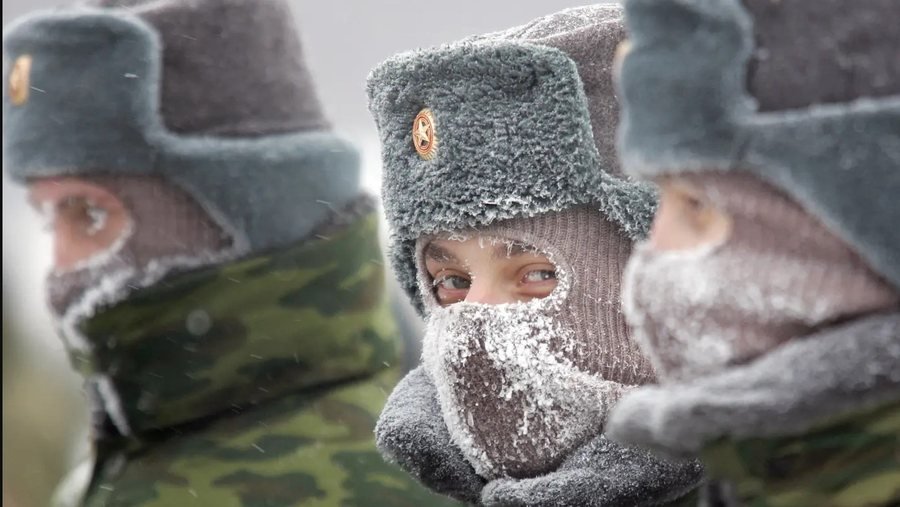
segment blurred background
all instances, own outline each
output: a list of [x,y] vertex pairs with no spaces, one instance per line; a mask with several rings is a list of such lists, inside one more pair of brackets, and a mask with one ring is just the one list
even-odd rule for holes
[[[36,213],[29,208],[22,188],[11,184],[3,170],[2,191],[3,219],[3,506],[34,507],[46,505],[59,478],[77,461],[88,455],[86,415],[79,379],[70,369],[60,340],[56,336],[43,297],[43,280],[50,261],[51,244]],[[334,126],[363,152],[363,184],[376,195],[380,189],[380,155],[375,129],[367,110],[364,83],[370,68],[396,52],[449,42],[468,35],[504,29],[558,10],[591,2],[566,0],[460,0],[439,2],[398,0],[295,1],[291,4],[305,44],[306,57],[317,81],[319,95]],[[71,3],[51,0],[2,0],[3,26],[30,12]]]

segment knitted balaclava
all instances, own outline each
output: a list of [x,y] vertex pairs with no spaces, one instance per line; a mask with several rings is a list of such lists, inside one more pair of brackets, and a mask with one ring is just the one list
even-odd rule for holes
[[420,239],[418,250],[420,285],[428,317],[422,361],[436,383],[440,402],[450,434],[480,475],[488,478],[535,476],[553,470],[568,453],[602,431],[606,413],[622,392],[631,386],[652,380],[652,370],[629,335],[620,308],[620,282],[625,262],[631,249],[631,241],[595,208],[582,206],[529,218],[511,219],[472,230],[454,231],[450,238],[477,238],[485,243],[497,242],[527,245],[548,256],[557,267],[558,286],[550,296],[524,303],[495,305],[463,302],[440,308],[432,292],[433,283],[425,269],[422,252],[431,237]]
[[852,249],[783,193],[752,176],[739,173],[700,173],[681,176],[681,180],[695,187],[707,200],[730,220],[730,230],[723,241],[691,249],[660,252],[641,244],[629,264],[624,297],[626,312],[644,349],[653,360],[656,371],[666,379],[683,379],[711,373],[727,366],[752,360],[791,339],[809,334],[822,327],[873,313],[900,308],[900,294],[869,268]]
[[[358,195],[358,169],[355,151],[331,133],[317,101],[287,3],[279,0],[260,2],[245,0],[130,1],[96,0],[61,10],[36,14],[13,23],[4,33],[4,165],[16,180],[26,183],[46,178],[74,177],[97,184],[118,196],[132,216],[129,228],[107,253],[91,259],[74,271],[50,276],[53,307],[60,313],[80,301],[80,317],[88,316],[97,304],[118,302],[134,289],[153,284],[173,269],[189,268],[285,246],[300,240]],[[93,293],[84,302],[75,296]]]
[[[616,101],[611,91],[612,55],[622,35],[620,8],[608,4],[567,10],[505,32],[467,39],[455,44],[396,56],[375,69],[369,80],[370,106],[381,135],[384,165],[384,202],[392,233],[392,259],[400,280],[428,320],[423,360],[438,389],[440,406],[452,438],[479,473],[488,478],[503,476],[527,477],[551,470],[576,446],[602,429],[605,412],[625,386],[645,382],[652,374],[630,341],[619,314],[618,278],[631,240],[644,234],[656,202],[652,189],[619,177],[608,132],[615,126]],[[492,306],[466,303],[438,308],[420,254],[430,238],[448,234],[525,244],[549,255],[560,271],[560,284],[550,297],[525,303]]]
[[[105,175],[81,178],[81,180],[104,188],[121,201],[128,214],[128,223],[109,249],[82,261],[72,269],[54,269],[48,277],[49,302],[54,313],[61,318],[76,303],[86,310],[101,303],[110,303],[122,297],[129,287],[144,287],[150,285],[165,274],[176,268],[184,269],[213,263],[229,255],[231,240],[205,213],[199,205],[182,191],[156,178],[146,177]],[[97,227],[103,227],[105,209],[97,207]],[[53,210],[47,210],[48,219],[54,221]]]

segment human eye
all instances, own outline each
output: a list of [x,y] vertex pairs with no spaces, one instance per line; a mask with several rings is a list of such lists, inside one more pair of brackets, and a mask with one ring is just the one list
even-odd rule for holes
[[451,290],[461,290],[468,289],[470,285],[470,281],[469,279],[459,275],[446,275],[434,281],[434,286]]
[[73,195],[63,199],[58,203],[54,214],[56,218],[63,220],[67,225],[75,231],[88,236],[92,236],[105,228],[108,211],[89,198],[82,196]]
[[520,293],[526,299],[539,299],[551,295],[557,284],[557,269],[551,264],[534,265],[527,266],[521,270],[518,284]]
[[556,272],[555,268],[541,268],[539,269],[531,269],[524,274],[522,278],[522,283],[539,283],[556,280]]
[[446,306],[464,300],[472,282],[469,277],[458,273],[439,273],[434,279],[433,285],[436,298],[440,304]]

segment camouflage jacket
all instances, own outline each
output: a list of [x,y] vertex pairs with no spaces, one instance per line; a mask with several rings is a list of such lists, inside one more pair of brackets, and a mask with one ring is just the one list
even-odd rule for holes
[[402,346],[384,286],[384,272],[377,240],[377,221],[374,213],[326,237],[275,253],[178,275],[137,293],[79,326],[92,350],[77,354],[73,362],[100,394],[104,413],[128,431],[97,434],[95,461],[82,502],[84,506],[426,506],[457,505],[425,490],[399,469],[383,462],[374,445],[373,427],[388,393],[402,374]]
[[723,483],[722,491],[726,505],[753,507],[879,507],[900,505],[900,314],[884,314],[842,323],[790,342],[753,361],[701,379],[638,389],[620,400],[611,418],[609,431],[615,439],[680,455],[701,454],[709,476]]
[[754,438],[735,441],[724,440],[708,446],[702,454],[710,475],[727,478],[731,485],[731,504],[752,507],[838,507],[891,506],[900,505],[900,403],[891,403],[868,410],[844,416],[820,425],[803,435],[771,438]]

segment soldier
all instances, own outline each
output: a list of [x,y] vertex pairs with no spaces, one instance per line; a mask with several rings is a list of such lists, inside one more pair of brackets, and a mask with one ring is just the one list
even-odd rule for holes
[[636,249],[626,275],[626,313],[662,378],[663,385],[639,389],[625,396],[615,408],[609,425],[612,437],[679,455],[701,454],[711,475],[731,481],[727,494],[734,505],[810,507],[835,506],[895,506],[900,504],[900,228],[900,67],[899,3],[891,0],[773,2],[769,0],[627,0],[626,5],[630,42],[624,46],[619,85],[623,99],[622,160],[629,173],[656,181],[662,186],[661,207],[647,244]]
[[617,168],[613,143],[617,114],[610,73],[613,52],[623,33],[620,7],[608,5],[566,10],[499,34],[472,38],[451,45],[395,56],[374,70],[369,81],[370,106],[381,136],[385,172],[384,194],[387,217],[393,229],[392,259],[401,283],[427,318],[422,366],[409,374],[393,392],[375,430],[381,451],[432,489],[457,498],[486,505],[649,505],[697,503],[690,493],[703,476],[697,463],[662,461],[643,451],[612,444],[602,435],[606,411],[624,391],[653,379],[653,373],[628,334],[620,308],[619,279],[633,239],[645,233],[656,202],[653,188],[624,179]]
[[374,447],[373,426],[389,389],[399,379],[402,348],[385,288],[372,199],[359,191],[357,152],[333,134],[314,94],[287,3],[279,0],[148,1],[99,1],[89,6],[38,14],[15,22],[4,35],[4,158],[12,177],[28,187],[32,201],[48,218],[55,241],[54,267],[49,278],[49,299],[74,365],[83,374],[94,415],[94,458],[68,483],[78,490],[78,477],[86,479],[83,492],[62,493],[63,503],[91,505],[449,505],[382,461]]

